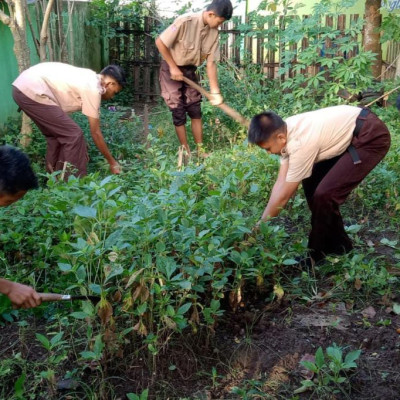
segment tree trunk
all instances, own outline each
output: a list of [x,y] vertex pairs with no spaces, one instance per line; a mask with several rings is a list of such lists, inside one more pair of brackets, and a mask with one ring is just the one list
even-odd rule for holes
[[73,25],[73,17],[72,19],[75,1],[68,0],[68,33],[70,46],[69,59],[69,63],[73,65],[74,65],[74,44]]
[[[2,13],[1,18],[2,22],[9,26],[13,36],[14,42],[14,53],[17,61],[19,73],[21,73],[26,69],[30,67],[30,51],[27,43],[26,34],[26,23],[25,17],[27,10],[26,0],[6,0],[9,9],[10,15],[9,17]],[[24,113],[22,117],[21,136],[20,142],[23,147],[25,147],[30,143],[32,131],[31,120]]]
[[364,48],[366,51],[370,51],[376,54],[376,59],[372,66],[372,73],[375,78],[377,78],[381,75],[382,71],[382,52],[380,40],[380,30],[381,22],[382,18],[380,12],[381,0],[366,0],[365,5],[365,20],[364,43]]
[[49,3],[47,4],[44,16],[40,34],[40,61],[43,62],[47,60],[46,47],[46,46],[48,39],[48,30],[50,14],[54,3],[54,0],[49,0]]
[[57,22],[58,32],[57,38],[59,49],[59,60],[64,63],[68,63],[68,53],[66,45],[66,36],[64,35],[63,10],[63,0],[56,0],[55,5],[56,3]]

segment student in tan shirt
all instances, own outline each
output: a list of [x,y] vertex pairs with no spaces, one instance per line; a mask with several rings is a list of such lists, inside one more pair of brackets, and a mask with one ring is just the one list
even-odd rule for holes
[[281,163],[277,179],[274,185],[267,205],[258,224],[277,216],[294,194],[301,182],[312,216],[308,247],[310,251],[310,258],[316,263],[329,254],[341,254],[349,252],[352,248],[352,243],[345,231],[339,207],[346,199],[350,193],[384,157],[390,146],[390,134],[385,124],[374,114],[368,110],[352,106],[342,105],[322,109],[289,117],[284,121],[274,112],[264,112],[253,117],[248,134],[248,141],[257,145],[271,154],[281,155]]
[[161,94],[170,110],[178,139],[190,155],[190,149],[187,141],[185,124],[186,120],[186,113],[190,116],[193,135],[199,152],[201,152],[203,133],[200,104],[202,95],[182,81],[183,75],[197,83],[196,68],[205,61],[210,85],[210,91],[213,97],[211,101],[212,105],[220,105],[223,101],[218,83],[216,62],[220,59],[219,50],[218,27],[225,21],[231,18],[233,10],[230,0],[213,0],[211,4],[201,13],[190,15],[185,15],[178,18],[156,39],[156,45],[163,58],[160,70],[160,78]]
[[[111,154],[101,132],[99,110],[101,101],[110,99],[121,90],[126,83],[124,72],[121,67],[114,65],[107,66],[99,74],[89,69],[80,68],[66,64],[54,62],[48,62],[35,65],[24,71],[20,75],[13,83],[13,96],[15,101],[19,106],[34,122],[45,136],[47,141],[46,170],[50,172],[63,169],[65,161],[70,164],[76,169],[75,176],[86,176],[88,158],[87,149],[82,130],[66,113],[81,111],[89,120],[90,131],[94,142],[109,164],[111,173],[116,174],[120,173],[120,166]],[[66,173],[65,178],[70,174]]]
[[[0,207],[5,207],[15,202],[24,196],[28,190],[35,189],[38,187],[37,179],[32,170],[28,157],[20,151],[10,146],[0,146]],[[28,308],[40,305],[41,301],[40,297],[34,289],[28,286],[0,278],[0,293],[8,296],[15,308]]]

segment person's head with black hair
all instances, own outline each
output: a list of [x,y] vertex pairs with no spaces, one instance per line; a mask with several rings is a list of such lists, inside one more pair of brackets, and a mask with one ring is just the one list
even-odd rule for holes
[[231,1],[229,0],[213,0],[212,3],[207,6],[206,10],[209,11],[213,11],[218,17],[222,17],[226,20],[230,20],[232,16],[233,11],[233,7]]
[[212,28],[218,28],[224,22],[231,19],[233,11],[233,7],[230,0],[213,0],[211,4],[206,7],[206,11],[204,13],[204,22]]
[[38,182],[30,164],[29,158],[24,153],[17,149],[7,145],[0,146],[0,207],[8,206],[24,196],[28,190],[34,189],[38,188]]
[[274,154],[281,154],[281,150],[285,147],[287,140],[286,124],[280,116],[270,110],[256,115],[251,120],[248,132],[248,143],[255,144],[264,149],[268,152]]
[[400,111],[400,95],[399,95],[396,100],[396,106],[399,111]]
[[114,95],[120,92],[127,84],[126,77],[124,70],[120,66],[116,65],[109,65],[102,69],[100,73],[102,80],[102,85],[105,91],[102,95],[102,100],[108,100],[114,97]]

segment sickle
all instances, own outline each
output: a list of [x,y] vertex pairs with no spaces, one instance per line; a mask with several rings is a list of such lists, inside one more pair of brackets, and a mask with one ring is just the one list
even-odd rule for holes
[[83,300],[89,300],[95,303],[99,301],[100,301],[100,296],[98,296],[88,295],[89,296],[77,295],[59,294],[53,293],[39,293],[40,299],[41,297],[42,302],[64,301]]

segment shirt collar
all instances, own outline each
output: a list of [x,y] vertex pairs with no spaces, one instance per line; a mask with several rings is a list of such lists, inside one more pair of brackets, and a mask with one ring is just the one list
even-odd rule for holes
[[204,11],[200,13],[198,13],[199,17],[199,26],[201,30],[207,27],[209,28],[209,26],[204,24],[203,15]]
[[105,87],[102,86],[102,78],[100,74],[97,74],[96,76],[98,80],[97,84],[97,88],[99,92],[99,94],[103,95],[106,91]]

